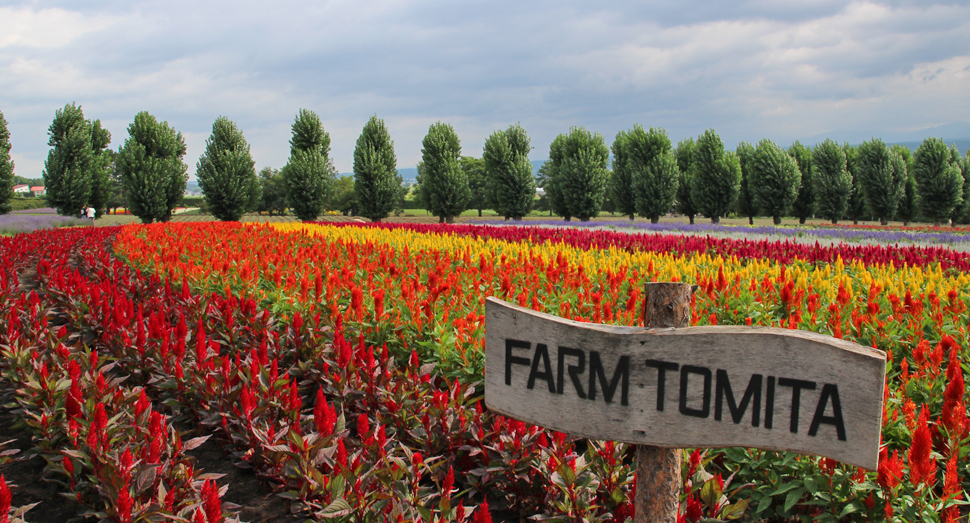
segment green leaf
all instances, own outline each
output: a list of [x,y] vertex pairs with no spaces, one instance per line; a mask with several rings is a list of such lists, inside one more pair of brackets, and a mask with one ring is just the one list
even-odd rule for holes
[[729,520],[738,519],[743,516],[749,505],[750,499],[744,499],[726,506],[722,510],[720,516],[721,518]]
[[789,491],[784,504],[784,512],[786,513],[790,512],[791,508],[798,502],[805,493],[805,489],[800,487],[796,489]]
[[349,514],[353,509],[345,499],[341,498],[336,500],[319,512],[318,515],[327,518],[332,518],[341,517]]

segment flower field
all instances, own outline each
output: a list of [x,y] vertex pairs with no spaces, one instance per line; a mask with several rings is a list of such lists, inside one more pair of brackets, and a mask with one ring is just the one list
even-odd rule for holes
[[[682,519],[691,523],[706,518],[788,521],[953,521],[966,513],[968,429],[963,367],[968,358],[970,255],[942,247],[812,246],[793,243],[544,228],[394,224],[298,224],[173,223],[115,228],[62,229],[0,238],[1,370],[18,413],[59,490],[77,501],[80,512],[115,521],[161,520],[215,523],[234,520],[238,508],[221,501],[229,485],[196,466],[186,453],[209,437],[221,441],[238,465],[251,469],[305,518],[341,521],[509,521],[536,516],[555,521],[623,521],[633,513],[634,451],[627,444],[579,440],[492,414],[482,404],[484,301],[489,295],[575,320],[632,325],[639,323],[645,281],[683,281],[698,285],[691,305],[694,324],[769,325],[827,333],[887,351],[890,363],[879,470],[871,473],[821,458],[739,448],[684,451]],[[0,484],[0,509],[14,509]],[[29,276],[37,288],[18,285]]]

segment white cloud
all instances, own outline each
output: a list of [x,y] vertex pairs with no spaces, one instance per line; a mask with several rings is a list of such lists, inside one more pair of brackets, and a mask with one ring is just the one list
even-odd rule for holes
[[388,122],[401,167],[415,165],[427,127],[438,119],[456,126],[466,154],[479,155],[489,133],[520,121],[533,138],[533,158],[543,158],[553,137],[580,124],[610,139],[635,123],[665,127],[674,139],[714,127],[728,143],[769,137],[781,141],[842,129],[877,134],[970,119],[966,49],[970,49],[970,6],[909,1],[699,1],[617,2],[595,7],[585,3],[485,1],[281,2],[268,9],[262,2],[173,2],[63,3],[60,8],[40,9],[31,1],[0,9],[0,106],[11,126],[19,171],[41,165],[46,155],[46,131],[55,109],[76,100],[89,118],[100,118],[113,134],[112,148],[120,145],[136,112],[146,110],[171,124],[186,136],[191,173],[217,115],[235,120],[250,141],[257,166],[282,167],[288,156],[289,126],[300,107],[318,111],[332,138],[332,155],[339,171],[350,171],[354,144],[364,124],[374,113]]

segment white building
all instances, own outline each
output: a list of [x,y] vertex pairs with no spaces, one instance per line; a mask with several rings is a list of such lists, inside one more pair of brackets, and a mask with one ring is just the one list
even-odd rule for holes
[[22,193],[24,194],[30,192],[30,186],[25,184],[17,184],[19,185],[14,185],[13,190],[14,193]]
[[31,188],[30,186],[30,191],[34,193],[36,197],[37,196],[45,195],[46,191],[44,186],[32,186]]

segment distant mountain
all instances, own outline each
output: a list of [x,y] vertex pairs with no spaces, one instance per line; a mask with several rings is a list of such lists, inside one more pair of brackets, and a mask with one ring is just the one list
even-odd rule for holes
[[[405,184],[417,184],[417,167],[410,167],[408,168],[399,168],[398,172]],[[534,176],[536,174],[541,166],[546,160],[532,160],[533,174]],[[353,177],[353,173],[341,173],[337,176],[348,176]]]
[[898,144],[903,145],[914,151],[926,137],[942,137],[947,144],[956,144],[961,153],[965,153],[970,146],[970,122],[955,122],[947,124],[914,131],[898,132],[887,132],[883,134],[876,134],[866,131],[843,129],[819,134],[799,140],[807,146],[811,147],[829,138],[838,142],[847,142],[856,145],[873,138],[880,138],[889,145]]

